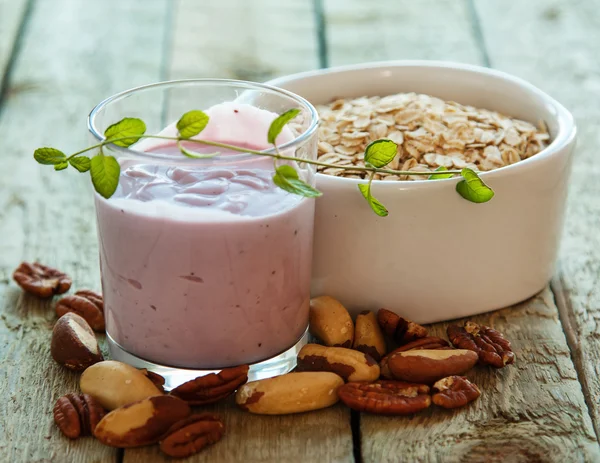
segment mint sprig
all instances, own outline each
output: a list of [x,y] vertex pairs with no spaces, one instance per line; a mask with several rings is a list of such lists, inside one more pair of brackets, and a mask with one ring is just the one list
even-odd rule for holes
[[[342,166],[309,159],[301,159],[283,154],[279,150],[276,140],[286,124],[296,117],[300,111],[294,107],[275,118],[268,129],[267,140],[274,148],[275,153],[268,151],[261,151],[214,141],[195,138],[208,126],[209,116],[202,111],[194,110],[186,112],[177,122],[178,136],[146,135],[146,124],[139,118],[125,118],[109,126],[105,131],[105,139],[94,145],[76,152],[68,156],[58,149],[47,147],[39,148],[34,151],[34,159],[40,164],[53,166],[55,170],[64,170],[71,166],[78,171],[84,173],[89,171],[95,190],[106,199],[110,198],[118,187],[120,175],[120,165],[113,156],[105,155],[102,150],[105,145],[112,144],[122,147],[128,147],[143,138],[155,138],[175,141],[182,155],[196,159],[204,159],[216,156],[220,152],[208,153],[197,153],[183,146],[182,142],[196,143],[254,155],[272,157],[275,164],[273,179],[274,184],[287,192],[309,198],[319,197],[323,194],[301,178],[294,165],[298,163],[370,173],[367,184],[358,184],[358,189],[373,211],[379,216],[384,217],[388,215],[388,209],[372,195],[371,189],[375,173],[384,173],[396,175],[426,175],[432,180],[447,178],[460,174],[462,178],[456,185],[456,190],[461,197],[473,203],[483,203],[493,199],[494,191],[481,180],[477,172],[467,168],[457,171],[451,171],[442,166],[432,174],[423,172],[403,171],[388,168],[389,164],[396,158],[398,147],[393,141],[386,139],[375,140],[366,147],[364,158],[366,166]],[[98,154],[90,158],[82,154],[99,149]],[[289,164],[277,165],[277,161],[289,161]]]

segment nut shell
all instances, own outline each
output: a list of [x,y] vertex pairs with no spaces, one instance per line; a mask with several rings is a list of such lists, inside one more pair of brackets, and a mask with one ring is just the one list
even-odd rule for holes
[[103,360],[102,354],[98,346],[94,333],[88,323],[81,317],[74,313],[66,313],[55,324],[53,330],[51,344],[51,354],[56,362],[71,370],[77,371],[81,371],[94,364]]
[[355,350],[338,347],[328,347],[317,344],[307,344],[299,351],[296,371],[327,371],[335,373],[340,376],[346,381],[373,381],[379,378],[380,372],[380,367],[370,356],[361,352]]
[[344,384],[343,378],[333,373],[327,372],[295,372],[271,378],[250,382],[239,388],[236,394],[236,403],[244,410],[257,414],[277,415],[303,412],[325,408],[335,404],[339,399],[337,393],[338,388]]
[[136,447],[156,443],[177,422],[189,416],[191,412],[187,403],[175,397],[169,396],[154,396],[116,409],[107,414],[97,425],[94,432],[95,437],[103,443],[113,447],[123,448]]
[[347,310],[340,302],[333,298],[328,296],[322,296],[311,299],[310,303],[309,320],[309,330],[311,334],[319,339],[328,346],[336,346],[349,348],[352,346],[354,337],[354,325],[351,317]]
[[387,357],[387,366],[391,374],[395,379],[412,382],[430,384],[444,377],[456,375],[462,375],[472,368],[477,362],[477,354],[469,350],[455,349],[448,350],[444,349],[428,350],[412,350],[404,352],[398,352]]
[[145,372],[123,363],[111,360],[107,360],[91,366],[84,371],[80,379],[80,387],[83,392],[90,395],[109,411],[148,397],[163,395],[162,391],[146,376]]

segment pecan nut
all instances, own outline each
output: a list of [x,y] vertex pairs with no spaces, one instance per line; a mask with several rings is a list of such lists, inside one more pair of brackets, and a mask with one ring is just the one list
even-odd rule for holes
[[105,410],[90,396],[86,394],[81,395],[70,393],[58,399],[53,409],[54,421],[65,436],[71,439],[76,439],[83,436],[91,435],[96,426],[105,414]]
[[94,333],[88,323],[81,317],[75,313],[69,312],[62,316],[56,323],[53,329],[51,343],[51,354],[56,362],[71,370],[77,371],[81,371],[94,364],[103,360],[103,356],[100,350],[96,339]]
[[384,337],[376,317],[374,313],[370,311],[363,311],[356,317],[353,349],[357,350],[369,355],[378,362],[385,354],[386,352],[386,346]]
[[398,352],[389,356],[387,360],[387,367],[392,377],[397,380],[429,384],[447,376],[462,375],[472,368],[477,362],[478,356],[470,350],[456,349],[444,350],[446,349],[424,350],[412,350],[404,352]]
[[205,413],[192,415],[185,419],[174,424],[161,439],[160,444],[160,450],[168,456],[178,458],[183,458],[188,457],[199,452],[206,447],[219,441],[223,436],[225,428],[223,423],[215,414]]
[[477,353],[479,357],[479,363],[494,366],[492,367],[501,368],[514,362],[515,356],[511,348],[511,343],[499,332],[489,327],[471,322],[466,322],[463,328],[457,325],[450,325],[447,329],[448,336],[453,345],[462,349],[468,349]]
[[354,335],[354,325],[351,317],[347,310],[340,302],[333,298],[328,296],[322,296],[310,299],[309,320],[309,330],[312,335],[320,339],[326,346],[334,346],[350,348],[352,346]]
[[415,413],[430,406],[431,400],[429,393],[430,389],[427,385],[395,381],[380,380],[373,383],[348,383],[338,389],[338,396],[343,403],[354,410],[376,414],[389,415],[406,415]]
[[65,296],[58,301],[55,308],[56,314],[60,317],[69,312],[75,313],[84,318],[94,331],[102,332],[105,331],[104,309],[102,296],[90,290],[77,291],[74,295]]
[[37,263],[30,263],[24,262],[13,272],[13,278],[20,287],[25,291],[41,298],[49,298],[57,294],[62,294],[68,291],[71,287],[72,281],[66,274],[56,269]]
[[249,366],[247,364],[235,367],[224,369],[217,374],[213,373],[188,381],[173,389],[170,394],[188,402],[191,405],[204,405],[214,403],[227,397],[237,390],[240,386],[247,382]]
[[377,315],[378,321],[384,333],[389,336],[401,345],[427,336],[428,332],[426,328],[418,324],[403,318],[393,312],[386,309],[380,309]]
[[297,365],[296,371],[327,371],[335,373],[342,377],[346,381],[373,381],[379,378],[380,372],[380,368],[376,361],[368,355],[356,350],[348,349],[340,347],[328,347],[317,344],[305,344],[298,354]]
[[95,437],[103,443],[113,447],[123,448],[136,447],[156,443],[173,425],[191,414],[190,406],[185,402],[175,397],[163,395],[149,397],[140,401],[132,403],[116,409],[105,415],[95,428],[94,433]]
[[434,404],[449,409],[461,407],[475,400],[480,396],[481,392],[477,386],[464,377],[460,376],[449,376],[438,381],[432,386],[435,392],[432,398]]

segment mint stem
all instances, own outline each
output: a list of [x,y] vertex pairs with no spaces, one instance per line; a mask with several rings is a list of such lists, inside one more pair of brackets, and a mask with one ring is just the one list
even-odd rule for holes
[[[177,137],[154,135],[141,135],[140,138],[148,138],[169,140],[179,142],[183,141],[196,143],[218,147],[240,152],[263,156],[271,157],[280,160],[285,160],[310,164],[318,166],[355,171],[360,171],[376,173],[385,173],[395,175],[414,175],[429,176],[432,172],[425,172],[403,171],[372,167],[367,167],[355,166],[349,167],[326,163],[314,160],[304,159],[299,160],[298,158],[280,154],[279,150],[275,147],[276,153],[272,153],[244,148],[233,145],[207,140]],[[68,157],[67,160],[91,150],[97,148],[122,140],[129,140],[133,137],[129,136],[120,138],[108,139],[104,141],[77,152]],[[443,172],[446,174],[461,174],[461,170],[449,170]]]

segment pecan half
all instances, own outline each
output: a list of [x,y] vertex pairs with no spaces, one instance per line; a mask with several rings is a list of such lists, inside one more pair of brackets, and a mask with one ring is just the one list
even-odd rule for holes
[[173,389],[170,394],[188,402],[191,405],[203,405],[213,403],[225,398],[234,392],[240,386],[247,382],[249,366],[246,365],[224,369],[217,374],[211,373],[187,382]]
[[13,278],[20,287],[25,291],[41,298],[49,298],[57,294],[62,294],[68,291],[71,287],[72,281],[66,274],[56,269],[37,263],[30,263],[24,262],[13,272]]
[[385,415],[406,415],[415,413],[430,406],[431,400],[429,393],[430,389],[427,385],[395,381],[380,380],[373,383],[347,383],[338,389],[338,395],[341,401],[349,407],[359,411]]
[[386,309],[380,309],[377,315],[378,321],[384,333],[391,337],[397,342],[402,345],[427,336],[428,332],[426,328],[420,325],[399,316],[395,313]]
[[65,296],[58,301],[55,308],[56,314],[60,317],[66,313],[71,312],[78,314],[87,321],[91,328],[95,331],[101,332],[105,331],[104,307],[102,295],[96,293],[90,290],[77,291],[74,295]]
[[460,376],[450,376],[437,381],[433,386],[434,391],[437,391],[432,398],[434,404],[449,409],[461,407],[475,400],[480,396],[481,392],[477,386],[464,377]]
[[96,426],[105,414],[105,410],[90,396],[86,394],[81,395],[70,393],[58,399],[53,409],[54,421],[65,436],[71,439],[75,439],[82,436],[91,435]]
[[170,428],[160,441],[160,450],[167,455],[176,458],[182,458],[190,456],[197,453],[206,447],[219,441],[222,437],[225,431],[224,424],[216,415],[207,413],[193,415],[176,423]]
[[471,322],[466,322],[463,328],[457,325],[450,325],[447,329],[448,336],[453,345],[462,349],[468,349],[477,353],[479,357],[479,363],[490,365],[497,368],[501,368],[514,362],[515,356],[511,348],[511,343],[499,332],[489,327]]

